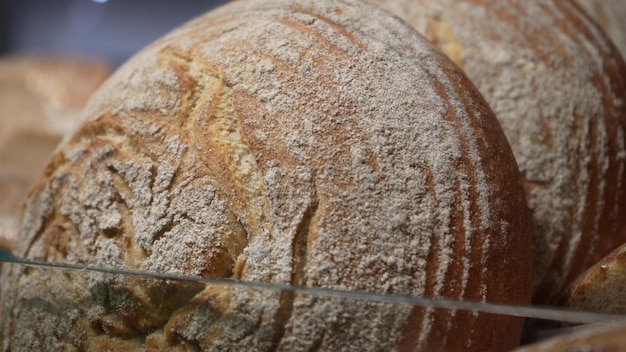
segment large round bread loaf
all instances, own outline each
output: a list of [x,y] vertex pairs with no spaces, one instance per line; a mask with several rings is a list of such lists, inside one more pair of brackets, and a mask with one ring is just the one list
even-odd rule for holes
[[92,59],[82,59],[66,56],[32,55],[4,57],[0,59],[0,248],[11,247],[17,232],[20,207],[26,198],[28,190],[37,180],[54,149],[64,135],[78,125],[78,116],[92,93],[107,77],[111,70],[106,64]]
[[[27,203],[16,254],[33,259],[368,292],[522,304],[530,303],[530,237],[524,195],[512,152],[490,108],[460,70],[409,26],[371,5],[351,0],[287,1],[236,1],[190,22],[138,53],[117,71],[89,102],[82,127],[61,146]],[[13,266],[2,274],[6,313],[5,344],[12,352],[41,350],[302,351],[503,351],[518,345],[522,320],[512,317],[359,301],[340,301],[298,293],[169,282],[67,272],[62,275]]]
[[523,177],[530,212],[533,240],[534,302],[562,303],[567,286],[580,274],[626,240],[626,138],[624,132],[626,125],[626,65],[608,39],[571,0],[501,0],[373,0],[378,4],[403,17],[461,66],[492,107],[511,145]]

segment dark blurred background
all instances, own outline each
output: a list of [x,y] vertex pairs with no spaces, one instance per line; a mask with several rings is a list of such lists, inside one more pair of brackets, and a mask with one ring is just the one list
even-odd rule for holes
[[114,66],[119,65],[140,49],[181,24],[217,6],[224,4],[228,0],[0,0],[0,55],[23,53],[44,53],[70,54],[104,59]]

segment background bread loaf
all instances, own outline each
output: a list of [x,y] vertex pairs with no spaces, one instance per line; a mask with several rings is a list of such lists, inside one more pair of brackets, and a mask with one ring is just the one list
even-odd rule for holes
[[19,207],[25,200],[28,190],[38,178],[51,154],[63,135],[78,125],[78,116],[90,95],[106,78],[111,71],[106,64],[90,59],[80,59],[67,56],[30,55],[24,56],[5,57],[0,59],[0,246],[7,247],[12,246],[18,225]]
[[568,286],[580,274],[626,240],[626,172],[626,152],[624,132],[626,117],[626,65],[609,41],[580,9],[568,0],[505,0],[501,1],[479,0],[373,0],[378,4],[405,19],[456,62],[477,86],[495,112],[512,147],[524,180],[531,220],[533,239],[534,300],[538,303],[562,303]]
[[[94,95],[84,113],[85,123],[58,149],[27,203],[16,253],[27,258],[358,291],[522,304],[530,303],[530,235],[524,197],[513,155],[492,111],[460,70],[409,26],[371,5],[352,0],[274,1],[236,1],[185,24],[131,58]],[[522,320],[512,317],[406,306],[390,306],[366,302],[341,302],[295,293],[188,284],[75,273],[55,275],[13,266],[2,274],[6,318],[4,343],[12,351],[72,348],[88,350],[173,350],[395,351],[428,350],[503,351],[518,345]]]
[[581,327],[579,327],[573,332],[553,337],[537,343],[517,349],[516,352],[565,352],[582,351],[615,352],[625,351],[626,345],[626,339],[623,337],[626,332],[626,325],[622,322],[602,325],[601,324]]
[[624,294],[626,287],[626,244],[619,247],[588,270],[573,283],[568,301],[569,307],[579,310],[604,312],[618,314],[626,314],[626,298]]
[[623,18],[626,18],[626,2],[622,0],[576,0],[576,2],[582,6],[596,21],[606,32],[620,51],[622,57],[626,58],[626,23]]

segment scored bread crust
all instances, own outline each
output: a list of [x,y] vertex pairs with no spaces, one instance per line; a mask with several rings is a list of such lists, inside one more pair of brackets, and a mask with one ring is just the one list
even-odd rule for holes
[[626,240],[626,136],[626,65],[609,40],[577,5],[568,0],[502,0],[372,0],[377,4],[405,19],[459,65],[483,94],[495,113],[511,145],[524,180],[533,236],[533,272],[534,302],[539,303],[563,303],[568,285],[580,274]]
[[[27,258],[358,291],[521,304],[530,303],[530,238],[524,197],[513,155],[491,110],[460,70],[407,25],[378,9],[358,1],[271,1],[236,1],[185,24],[134,56],[113,75],[91,101],[84,114],[86,121],[59,149],[27,203],[16,253]],[[502,351],[518,345],[522,320],[516,317],[317,297],[300,293],[267,291],[179,282],[156,282],[137,278],[75,273],[61,275],[17,267],[3,273],[7,319],[5,341],[12,351],[45,349],[126,350],[357,350],[362,351],[427,350]]]

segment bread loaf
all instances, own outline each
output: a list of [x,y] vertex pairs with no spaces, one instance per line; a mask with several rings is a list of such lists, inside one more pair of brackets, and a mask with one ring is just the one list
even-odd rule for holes
[[623,58],[626,58],[626,23],[624,20],[626,17],[626,1],[620,0],[576,0],[576,2],[584,8],[587,12],[605,31],[612,40],[619,50]]
[[568,301],[568,307],[579,310],[603,312],[618,314],[626,314],[626,296],[623,294],[626,287],[626,244],[619,247],[588,270],[576,280],[572,286]]
[[626,350],[626,340],[625,336],[626,330],[626,325],[622,322],[618,323],[601,325],[595,325],[579,327],[573,332],[553,337],[528,346],[523,347],[515,350],[515,352],[573,352],[577,351],[604,352],[620,352]]
[[626,124],[626,65],[609,41],[580,9],[568,0],[501,0],[373,0],[378,4],[404,18],[456,62],[477,86],[493,109],[511,145],[524,180],[533,236],[534,302],[563,304],[568,285],[580,274],[626,240],[626,153],[624,129]]
[[[356,0],[263,0],[235,1],[187,23],[138,53],[118,70],[92,98],[84,113],[85,123],[57,151],[27,203],[16,254],[33,259],[365,292],[523,304],[530,302],[530,235],[523,191],[512,152],[490,108],[460,70],[409,26],[375,7]],[[341,301],[299,293],[149,280],[67,272],[61,275],[14,266],[4,272],[6,316],[5,345],[16,351],[75,349],[81,350],[324,351],[503,351],[518,345],[522,320],[512,317],[359,301]]]
[[90,95],[105,79],[111,71],[107,65],[99,61],[69,57],[41,55],[3,57],[0,61],[0,247],[7,249],[12,247],[17,230],[20,205],[25,201],[28,190],[35,182],[43,170],[48,158],[63,136],[78,124],[78,116]]

